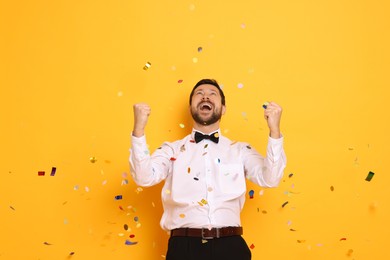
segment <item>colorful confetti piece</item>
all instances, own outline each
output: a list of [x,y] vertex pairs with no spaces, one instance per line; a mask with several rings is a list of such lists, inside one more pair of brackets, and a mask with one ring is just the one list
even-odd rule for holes
[[122,195],[117,195],[116,197],[115,195],[115,200],[122,200]]
[[56,171],[56,167],[52,167],[51,173],[50,176],[55,176]]
[[287,201],[282,204],[282,208],[283,208],[290,202]]
[[126,240],[125,243],[125,245],[134,245],[138,243],[139,242],[131,242],[130,240]]
[[249,193],[250,200],[251,199],[255,198],[254,197],[254,190],[250,190]]
[[242,88],[245,86],[241,83],[240,83],[236,86],[241,89]]
[[373,177],[375,173],[370,171],[367,176],[365,180],[367,181],[371,181],[371,180]]
[[253,250],[255,247],[254,243],[253,245],[252,243],[250,246],[250,250],[251,248]]
[[89,158],[89,159],[91,163],[95,163],[97,160],[97,158],[93,156]]
[[38,171],[38,176],[45,176],[45,171]]
[[149,62],[147,62],[143,68],[144,70],[148,70],[151,66],[151,63]]
[[198,47],[198,52],[202,52],[203,48],[202,47]]
[[269,104],[269,102],[265,102],[262,106],[265,110]]

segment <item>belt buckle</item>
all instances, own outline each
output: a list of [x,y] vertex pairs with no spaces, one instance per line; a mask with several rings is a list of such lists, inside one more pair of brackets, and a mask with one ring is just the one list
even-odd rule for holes
[[216,236],[215,237],[211,236],[204,236],[204,234],[205,230],[209,230],[207,228],[203,228],[202,227],[201,232],[202,239],[209,240],[209,239],[220,238],[220,230],[219,228],[215,228],[216,232]]

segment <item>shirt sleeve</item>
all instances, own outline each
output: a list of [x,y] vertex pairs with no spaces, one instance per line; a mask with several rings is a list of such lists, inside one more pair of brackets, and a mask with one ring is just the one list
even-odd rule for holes
[[151,186],[159,183],[166,178],[170,168],[170,161],[172,150],[166,142],[151,155],[147,145],[145,136],[140,137],[136,137],[132,135],[131,140],[132,145],[130,149],[130,155],[129,159],[131,171],[132,176],[137,185],[144,186],[144,187]]
[[286,157],[283,146],[284,141],[284,137],[276,139],[269,137],[268,142],[266,153],[266,156],[264,157],[255,150],[248,146],[244,150],[243,158],[244,162],[244,166],[247,178],[254,183],[263,187],[277,187],[279,184],[283,176],[284,170],[286,166]]

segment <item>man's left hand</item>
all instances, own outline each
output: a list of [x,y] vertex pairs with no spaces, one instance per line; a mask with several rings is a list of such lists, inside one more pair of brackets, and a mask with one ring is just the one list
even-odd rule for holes
[[281,137],[280,127],[280,123],[282,111],[282,107],[277,104],[278,103],[273,102],[269,102],[265,110],[264,111],[264,117],[267,121],[268,126],[270,130],[270,135],[272,138],[276,138],[276,139]]

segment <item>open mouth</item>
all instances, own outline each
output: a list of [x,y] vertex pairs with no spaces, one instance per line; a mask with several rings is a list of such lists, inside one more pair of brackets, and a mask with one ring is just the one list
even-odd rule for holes
[[201,104],[200,102],[199,109],[202,111],[211,111],[213,107],[211,103],[207,102],[202,102]]

